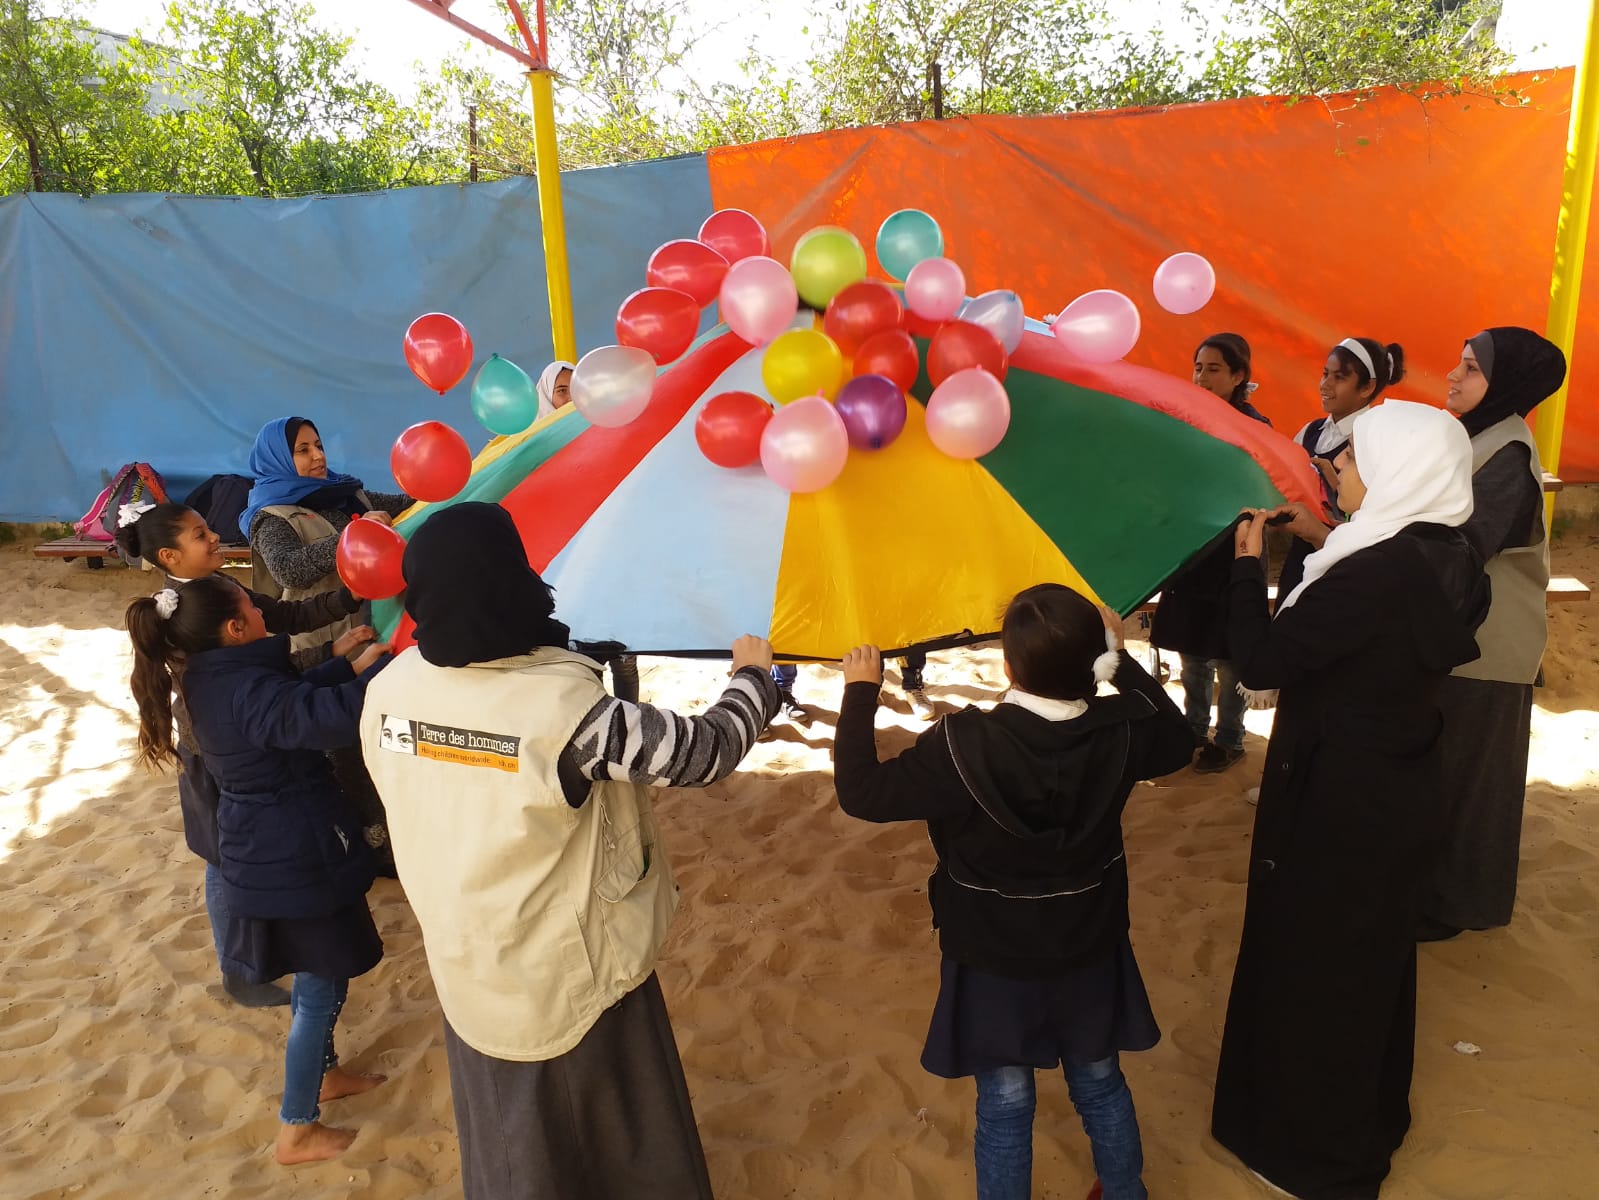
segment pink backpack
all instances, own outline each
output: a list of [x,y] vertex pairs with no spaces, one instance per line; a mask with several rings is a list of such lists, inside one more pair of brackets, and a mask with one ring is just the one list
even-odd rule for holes
[[72,526],[77,536],[84,539],[110,543],[114,540],[119,514],[124,504],[162,504],[168,500],[164,479],[148,463],[127,463],[117,470],[109,485],[99,493],[87,512]]

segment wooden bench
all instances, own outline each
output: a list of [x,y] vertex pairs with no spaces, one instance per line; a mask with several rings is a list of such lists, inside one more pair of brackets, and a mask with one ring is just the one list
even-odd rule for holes
[[[60,559],[69,563],[78,558],[86,559],[88,569],[102,569],[107,558],[117,560],[117,553],[112,543],[76,537],[69,537],[39,544],[33,548],[33,556],[43,559]],[[225,566],[246,566],[252,563],[252,551],[248,545],[225,545],[221,547]]]

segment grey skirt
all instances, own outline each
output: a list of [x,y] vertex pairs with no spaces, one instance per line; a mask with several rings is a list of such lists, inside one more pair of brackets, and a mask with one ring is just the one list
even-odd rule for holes
[[684,1076],[658,980],[653,975],[605,1012],[575,1048],[554,1059],[537,1062],[512,1062],[486,1056],[462,1042],[446,1020],[445,1036],[459,1140],[465,1200],[619,1200],[625,1196],[663,1200],[711,1200],[712,1190]]

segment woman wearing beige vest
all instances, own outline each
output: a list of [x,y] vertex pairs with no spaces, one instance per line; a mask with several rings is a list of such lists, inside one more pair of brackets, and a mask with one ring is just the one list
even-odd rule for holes
[[[414,502],[404,494],[367,493],[360,479],[329,470],[319,431],[308,419],[293,417],[269,421],[258,433],[249,461],[254,483],[240,521],[253,549],[253,590],[288,600],[306,599],[342,588],[334,563],[339,536],[354,519],[369,518],[388,524]],[[380,874],[393,875],[383,808],[362,762],[358,745],[329,753],[338,782],[360,814],[367,842],[378,852]],[[364,606],[345,620],[290,639],[297,659],[326,657],[333,641],[350,628],[368,622],[368,606]]]
[[1464,529],[1486,564],[1492,590],[1492,608],[1476,636],[1482,657],[1455,670],[1439,698],[1444,715],[1445,800],[1452,808],[1449,832],[1417,935],[1423,940],[1443,940],[1465,929],[1485,929],[1508,925],[1514,905],[1530,734],[1532,691],[1547,640],[1546,593],[1549,571],[1540,459],[1525,417],[1559,388],[1567,373],[1564,355],[1557,346],[1527,329],[1499,326],[1468,339],[1458,366],[1449,375],[1448,408],[1460,418],[1472,441],[1474,512]]

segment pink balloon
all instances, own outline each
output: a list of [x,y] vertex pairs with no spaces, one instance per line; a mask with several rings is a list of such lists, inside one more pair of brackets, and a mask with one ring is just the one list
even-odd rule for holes
[[1192,313],[1203,307],[1213,296],[1216,284],[1215,271],[1205,258],[1195,253],[1181,252],[1166,259],[1156,270],[1153,281],[1153,292],[1158,303],[1169,312],[1180,315]]
[[928,321],[945,321],[953,318],[960,310],[965,301],[965,280],[961,268],[950,259],[940,257],[922,260],[912,267],[905,281],[906,305],[911,312]]
[[1007,432],[1011,414],[1009,399],[1003,384],[980,366],[956,371],[933,390],[926,408],[926,428],[931,441],[945,454],[958,459],[975,459],[997,448]]
[[736,335],[753,346],[766,345],[791,325],[798,311],[798,297],[795,283],[787,268],[769,257],[756,256],[741,259],[730,266],[720,286],[719,299],[722,318]]
[[1141,329],[1140,315],[1135,305],[1128,297],[1114,290],[1102,289],[1084,294],[1071,302],[1058,316],[1052,326],[1052,333],[1063,342],[1070,353],[1083,361],[1096,363],[1111,362],[1123,358],[1137,342]]
[[848,457],[849,439],[843,420],[832,404],[820,395],[800,398],[777,409],[761,434],[760,455],[765,474],[778,486],[791,493],[806,493],[818,491],[832,483],[842,471]]

